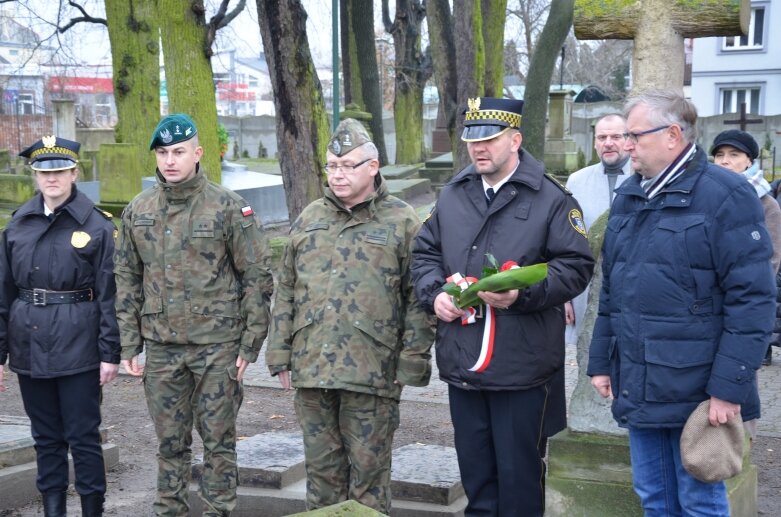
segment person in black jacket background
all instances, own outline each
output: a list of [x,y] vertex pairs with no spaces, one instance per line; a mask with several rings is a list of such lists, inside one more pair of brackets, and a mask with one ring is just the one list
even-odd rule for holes
[[120,360],[120,344],[114,306],[116,288],[113,275],[114,227],[109,214],[101,212],[76,186],[79,143],[48,135],[19,154],[29,160],[39,192],[16,211],[4,232],[0,249],[0,391],[4,391],[3,366],[10,356],[9,368],[17,374],[24,408],[30,418],[37,459],[37,487],[42,495],[45,516],[66,515],[66,492],[68,485],[68,451],[73,455],[76,491],[80,494],[83,516],[102,516],[106,487],[105,470],[99,432],[101,387],[116,377]]
[[[442,190],[435,208],[423,225],[413,249],[412,273],[419,302],[437,315],[436,357],[441,379],[449,384],[449,399],[461,477],[468,500],[466,516],[541,516],[544,511],[544,456],[548,437],[566,426],[564,386],[564,303],[583,291],[591,277],[594,265],[579,204],[563,186],[544,174],[544,165],[522,149],[521,118],[523,100],[484,98],[470,99],[462,138],[467,144],[472,164],[456,175]],[[548,276],[544,281],[525,289],[479,295],[486,304],[474,324],[462,323],[464,312],[455,307],[449,295],[440,289],[453,273],[479,278],[488,262],[485,254],[492,254],[500,264],[511,260],[522,266],[548,262]],[[489,332],[488,315],[495,321],[494,333]]]

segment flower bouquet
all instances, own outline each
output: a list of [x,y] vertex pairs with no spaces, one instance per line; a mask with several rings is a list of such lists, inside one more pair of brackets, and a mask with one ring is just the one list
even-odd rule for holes
[[457,308],[465,308],[477,306],[484,303],[477,295],[478,291],[501,292],[513,289],[523,289],[546,279],[548,268],[546,263],[542,263],[521,267],[515,261],[507,261],[500,267],[493,254],[485,254],[491,266],[483,267],[482,278],[464,277],[457,273],[449,277],[447,282],[442,289],[452,297]]

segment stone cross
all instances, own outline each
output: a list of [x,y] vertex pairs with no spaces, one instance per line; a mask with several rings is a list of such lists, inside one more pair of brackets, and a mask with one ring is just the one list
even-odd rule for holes
[[742,102],[740,108],[740,117],[738,120],[726,121],[725,119],[724,124],[728,125],[735,124],[739,124],[741,131],[746,131],[746,124],[762,123],[764,119],[748,119],[746,116],[746,103]]
[[633,91],[655,88],[682,89],[684,76],[684,38],[741,35],[748,31],[750,11],[750,0],[712,0],[705,2],[696,2],[684,0],[575,0],[574,27],[576,37],[581,40],[604,39],[634,39],[633,65]]

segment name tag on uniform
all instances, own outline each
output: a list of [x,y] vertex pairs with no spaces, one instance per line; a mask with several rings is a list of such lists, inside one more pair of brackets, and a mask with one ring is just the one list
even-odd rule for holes
[[133,222],[134,226],[154,226],[155,222],[155,220],[150,218],[138,218]]
[[365,241],[371,243],[381,245],[387,245],[388,239],[388,229],[374,229],[367,232],[365,239]]
[[318,223],[313,223],[309,225],[305,228],[305,231],[308,232],[316,230],[326,230],[329,228],[329,224],[320,222]]

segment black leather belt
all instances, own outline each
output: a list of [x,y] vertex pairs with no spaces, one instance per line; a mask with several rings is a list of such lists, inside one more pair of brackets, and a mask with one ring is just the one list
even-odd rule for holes
[[18,298],[23,301],[31,303],[36,306],[44,306],[54,304],[66,304],[90,301],[94,300],[94,294],[92,288],[72,291],[56,291],[41,289],[33,289],[31,290],[18,288]]

